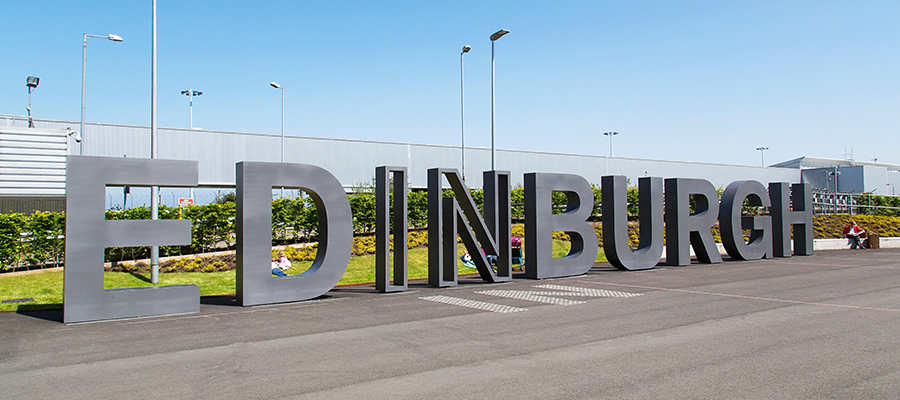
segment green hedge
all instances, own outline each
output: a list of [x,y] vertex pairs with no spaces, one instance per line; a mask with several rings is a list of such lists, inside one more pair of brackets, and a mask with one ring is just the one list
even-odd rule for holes
[[58,266],[64,263],[64,214],[59,212],[37,212],[28,217],[20,213],[0,214],[0,265],[2,269],[15,268],[21,266]]
[[[0,214],[0,267],[5,268],[27,266],[61,265],[64,257],[64,213],[39,212],[29,216],[18,214]],[[234,197],[226,195],[213,203],[176,208],[159,205],[159,219],[190,219],[192,223],[192,238],[190,246],[160,246],[160,256],[168,256],[207,252],[232,247],[235,243],[234,225],[236,216]],[[283,245],[315,240],[318,233],[317,213],[314,202],[307,196],[300,198],[279,198],[272,201],[272,246]],[[353,218],[353,232],[358,235],[372,234],[375,226],[375,197],[371,186],[361,185],[348,195]],[[410,228],[419,229],[427,227],[427,191],[411,190],[408,194],[407,218]],[[149,258],[149,247],[106,248],[106,261]],[[149,219],[151,210],[146,205],[128,209],[106,211],[106,220]],[[524,216],[524,187],[516,186],[511,190],[512,218],[520,222]],[[637,187],[628,187],[627,194],[629,216],[637,216],[638,192]],[[566,200],[564,193],[556,192],[552,195],[553,213],[564,212]],[[900,199],[872,196],[872,205],[900,206]],[[592,188],[595,203],[594,216],[600,216],[601,189],[595,184]],[[470,190],[470,194],[478,207],[483,208],[483,190]],[[878,222],[877,231],[894,232],[887,227],[900,225],[895,221]],[[825,233],[836,229],[817,227],[817,237],[829,237]],[[629,234],[634,242],[639,228],[633,223]],[[745,212],[755,213],[755,209],[745,205]],[[454,196],[452,190],[445,190],[443,196]],[[883,210],[874,213],[885,214],[893,211]],[[597,227],[598,235],[602,240],[602,233]],[[852,216],[866,221],[864,216]],[[860,202],[867,205],[868,197]],[[817,226],[824,224],[817,218]]]

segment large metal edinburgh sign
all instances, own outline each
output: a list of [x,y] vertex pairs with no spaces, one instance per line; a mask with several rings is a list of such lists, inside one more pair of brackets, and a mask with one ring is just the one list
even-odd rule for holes
[[[724,249],[733,260],[748,260],[813,254],[811,193],[808,185],[779,182],[735,181],[726,187],[720,202],[713,184],[701,179],[644,177],[638,179],[640,232],[638,249],[631,249],[628,243],[625,176],[603,176],[602,180],[603,246],[610,263],[623,270],[651,269],[660,262],[664,248],[668,265],[689,265],[691,247],[700,263],[722,263],[710,229],[718,220]],[[323,295],[337,284],[347,268],[352,246],[352,218],[349,201],[339,181],[328,171],[313,165],[258,162],[236,163],[237,251],[236,294],[239,304],[246,306],[306,300]],[[69,323],[199,311],[200,289],[194,285],[166,286],[104,290],[103,257],[105,247],[180,245],[191,243],[191,221],[181,220],[104,220],[105,186],[146,186],[189,187],[198,185],[198,162],[187,161],[68,156],[66,180],[66,262],[64,286],[64,323]],[[436,288],[457,285],[457,237],[462,238],[484,282],[496,282],[512,280],[511,244],[510,173],[502,171],[484,171],[484,214],[483,218],[456,169],[436,168],[428,170],[428,282]],[[599,249],[596,234],[587,220],[593,208],[593,195],[589,182],[578,174],[526,173],[525,177],[525,276],[531,280],[585,274],[593,264]],[[317,255],[311,267],[300,275],[274,278],[271,273],[271,192],[276,186],[306,190],[316,204],[320,234]],[[406,209],[407,167],[383,166],[376,168],[376,289],[383,292],[407,290]],[[552,232],[566,232],[571,238],[571,253],[559,259],[552,256]],[[551,198],[554,191],[566,194],[567,208],[561,215],[552,213]],[[741,209],[746,200],[752,206],[769,207],[770,216],[741,216]],[[390,263],[390,213],[394,215],[394,263]],[[441,193],[446,181],[457,197],[442,198]],[[495,268],[486,255],[497,256]],[[750,230],[749,240],[745,241],[742,230]]]

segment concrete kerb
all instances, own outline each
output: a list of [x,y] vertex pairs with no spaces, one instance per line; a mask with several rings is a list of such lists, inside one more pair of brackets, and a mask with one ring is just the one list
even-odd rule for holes
[[[814,251],[850,250],[850,245],[847,238],[839,238],[837,239],[814,239]],[[900,237],[882,237],[880,240],[880,248],[900,248]],[[717,247],[720,254],[725,255],[727,254],[722,243],[716,243]],[[696,256],[692,247],[690,251],[691,256]],[[662,254],[665,254],[665,246]]]
[[[180,259],[182,258],[207,257],[234,254],[236,250],[224,250],[214,252],[200,253],[162,257],[158,258],[160,263],[170,260]],[[279,246],[275,246],[271,249],[274,251],[279,250],[284,250],[289,247],[298,248],[307,247],[316,243],[303,243]],[[140,259],[119,261],[119,263],[134,263],[143,262],[149,264],[151,260],[148,258],[146,259]],[[104,268],[109,268],[112,266],[113,262],[104,262]]]

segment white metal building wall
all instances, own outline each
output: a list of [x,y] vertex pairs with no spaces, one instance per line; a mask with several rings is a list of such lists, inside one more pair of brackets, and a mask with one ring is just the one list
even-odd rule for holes
[[17,127],[0,127],[0,196],[64,196],[67,147],[67,131],[63,130],[33,129]]
[[[522,184],[524,172],[568,173],[580,175],[592,183],[599,184],[601,176],[608,174],[626,175],[634,185],[641,176],[697,178],[708,179],[715,187],[723,187],[732,181],[750,179],[762,182],[800,182],[800,169],[761,167],[642,159],[498,149],[496,164],[499,170],[510,170],[513,185]],[[408,166],[412,187],[422,188],[426,186],[427,169],[438,167],[460,169],[461,151],[458,146],[285,136],[285,162],[313,164],[329,170],[346,187],[361,183],[370,183],[378,165]],[[159,128],[159,157],[165,159],[194,160],[199,161],[200,185],[210,187],[234,185],[236,161],[280,161],[280,134],[268,134],[170,128]],[[123,156],[150,158],[150,128],[145,126],[86,123],[82,144],[85,155],[119,157]],[[466,176],[469,187],[482,186],[481,172],[490,169],[490,148],[466,148]],[[37,128],[60,129],[78,126],[78,122],[34,119]],[[23,117],[0,116],[0,126],[25,124]],[[79,145],[69,138],[70,154],[78,154]]]

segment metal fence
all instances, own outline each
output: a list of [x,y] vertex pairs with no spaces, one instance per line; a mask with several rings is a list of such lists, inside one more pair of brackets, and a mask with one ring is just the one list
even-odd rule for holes
[[900,204],[900,197],[896,196],[883,196],[855,193],[846,193],[813,189],[813,208],[815,214],[853,214],[876,215],[891,215],[900,216],[900,207],[872,204],[872,200],[880,198],[885,199],[890,199],[893,204]]

